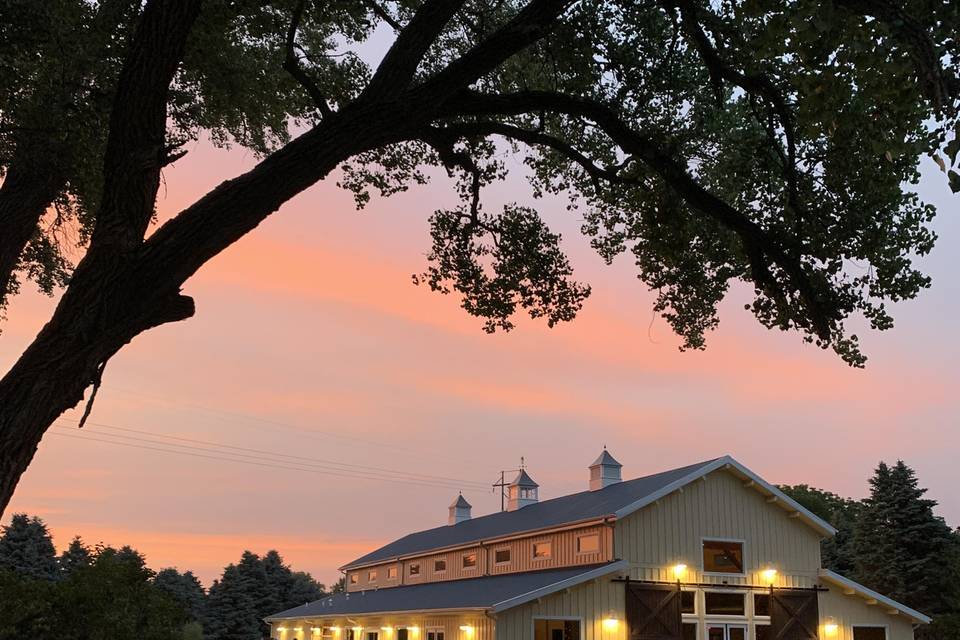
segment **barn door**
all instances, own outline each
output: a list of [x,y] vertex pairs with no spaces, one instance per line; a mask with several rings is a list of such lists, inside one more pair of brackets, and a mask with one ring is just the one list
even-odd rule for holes
[[682,640],[681,593],[678,588],[658,585],[647,585],[627,583],[626,590],[626,615],[630,640]]
[[808,591],[792,590],[774,590],[771,595],[770,603],[771,626],[769,631],[771,640],[817,640],[819,619],[817,592],[812,590]]

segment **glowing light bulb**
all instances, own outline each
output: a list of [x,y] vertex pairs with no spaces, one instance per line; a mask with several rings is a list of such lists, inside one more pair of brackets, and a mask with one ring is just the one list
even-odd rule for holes
[[685,574],[687,569],[687,564],[680,563],[673,566],[672,569],[674,576],[677,580],[681,580]]
[[618,629],[619,625],[619,620],[615,618],[605,618],[602,622],[602,626],[604,630],[610,632],[614,632]]
[[773,568],[767,568],[760,573],[763,579],[767,584],[771,584],[775,581],[778,574],[777,570]]

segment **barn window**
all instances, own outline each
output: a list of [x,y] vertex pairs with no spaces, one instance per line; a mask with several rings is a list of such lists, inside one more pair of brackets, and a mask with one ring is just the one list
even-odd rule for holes
[[397,630],[397,640],[408,640],[409,636],[409,632],[407,628],[401,628]]
[[440,629],[429,629],[427,632],[427,640],[444,640],[445,634],[444,630]]
[[420,563],[413,563],[409,565],[409,575],[414,576],[420,574]]
[[358,582],[358,575],[357,573],[354,573],[350,574],[349,579],[350,584],[357,584]]
[[695,614],[696,612],[695,608],[696,592],[692,591],[681,591],[681,613],[686,614]]
[[511,551],[508,547],[504,549],[499,549],[495,551],[495,564],[505,564],[511,562]]
[[373,570],[368,572],[368,582],[374,582],[378,579],[378,574],[376,570]]
[[713,573],[744,574],[743,555],[743,543],[738,541],[703,540],[703,568],[706,573]]
[[389,567],[387,570],[387,579],[396,579],[398,574],[398,571],[396,567]]
[[863,626],[853,625],[853,640],[886,640],[886,628],[878,626]]
[[580,619],[536,619],[534,622],[534,640],[580,640],[581,636]]
[[434,571],[439,573],[440,572],[444,572],[446,569],[446,560],[435,560],[434,565]]
[[754,615],[757,616],[770,617],[770,598],[769,594],[756,593],[754,596]]
[[548,541],[535,543],[533,545],[533,559],[546,559],[552,557],[552,544]]
[[370,631],[372,632],[367,632],[366,636],[367,640],[378,640],[379,634],[379,633],[375,631]]
[[583,554],[599,552],[600,544],[598,534],[588,534],[577,537],[577,552]]
[[470,553],[462,556],[462,567],[466,569],[467,568],[472,568],[476,567],[477,563],[477,557],[476,553]]
[[745,594],[734,592],[708,592],[704,593],[705,599],[705,613],[708,615],[736,615],[741,616],[745,615]]

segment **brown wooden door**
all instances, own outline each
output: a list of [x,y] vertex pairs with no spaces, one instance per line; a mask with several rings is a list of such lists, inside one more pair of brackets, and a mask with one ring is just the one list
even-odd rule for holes
[[796,590],[774,590],[770,599],[770,606],[771,624],[769,632],[769,640],[818,640],[818,626],[819,622],[818,599],[816,591]]
[[656,585],[647,585],[627,583],[626,594],[626,615],[630,640],[682,640],[681,594],[678,588]]

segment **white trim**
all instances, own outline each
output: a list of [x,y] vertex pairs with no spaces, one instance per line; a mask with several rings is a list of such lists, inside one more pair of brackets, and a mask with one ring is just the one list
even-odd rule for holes
[[819,573],[820,577],[838,586],[853,590],[856,594],[868,600],[874,600],[902,613],[916,622],[928,625],[932,619],[928,616],[864,586],[854,581],[828,569],[820,568]]
[[774,486],[764,480],[730,456],[726,455],[702,466],[693,472],[667,485],[661,489],[615,512],[615,518],[620,519],[667,496],[676,490],[706,476],[716,470],[727,468],[734,468],[741,474],[754,483],[753,488],[776,498],[778,502],[788,506],[788,510],[800,513],[801,519],[825,537],[833,536],[837,531],[834,527],[808,510]]
[[531,591],[492,605],[490,609],[494,614],[526,603],[569,587],[617,572],[628,568],[628,562],[624,560],[614,562]]

